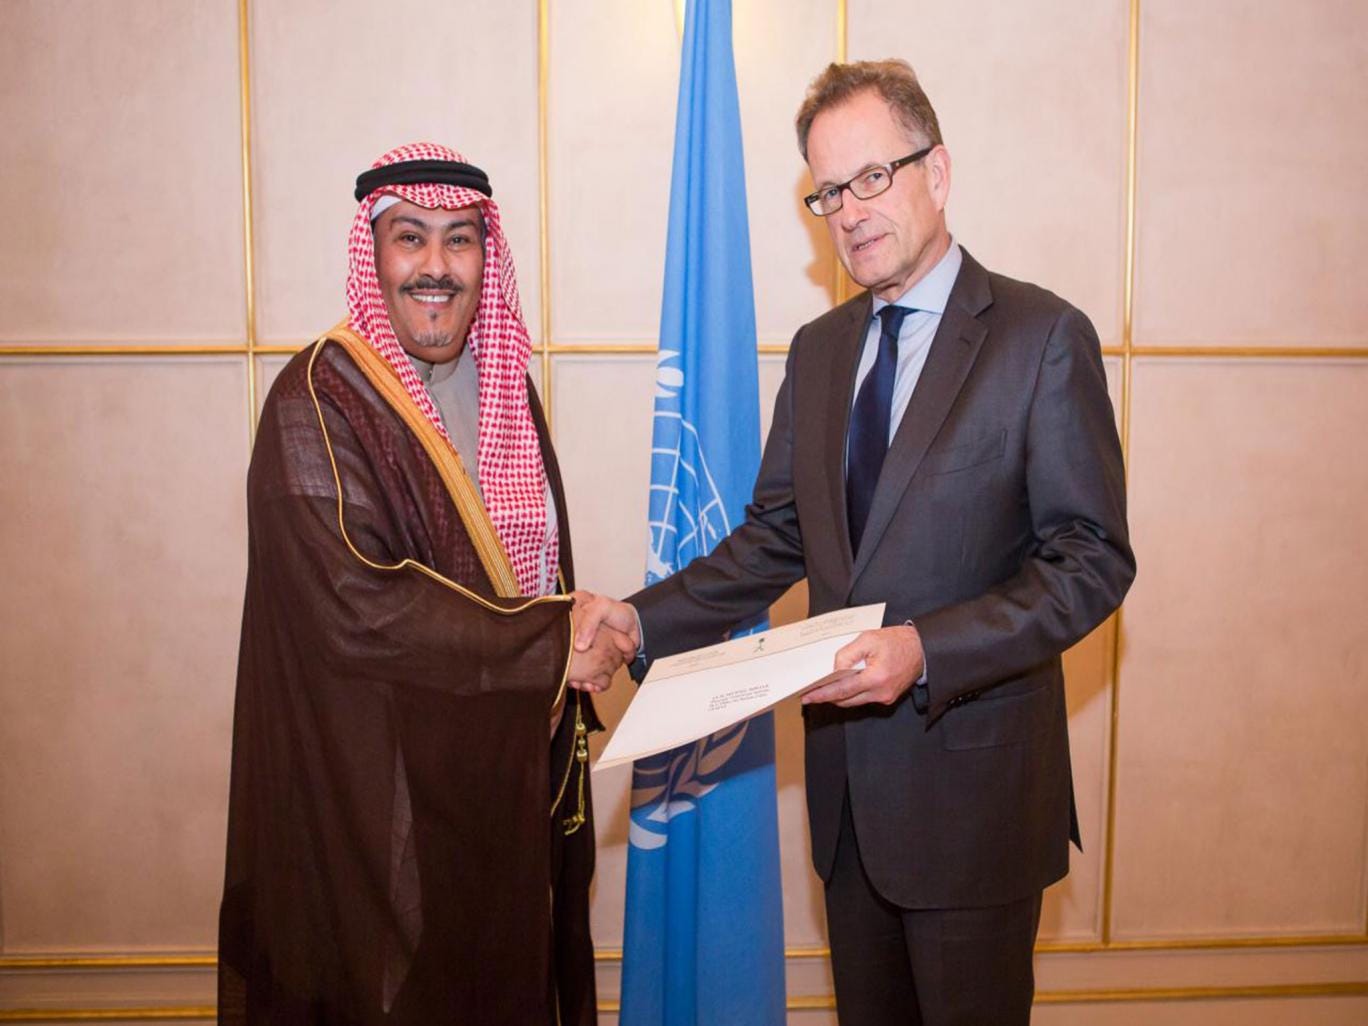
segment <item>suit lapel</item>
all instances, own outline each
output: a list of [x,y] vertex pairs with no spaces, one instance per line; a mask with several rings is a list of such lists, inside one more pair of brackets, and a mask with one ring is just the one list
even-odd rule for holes
[[853,563],[845,491],[845,468],[844,455],[856,372],[872,311],[872,296],[867,291],[859,301],[852,302],[851,316],[829,347],[830,361],[827,368],[829,388],[825,389],[827,404],[822,423],[825,441],[824,462],[832,513],[845,570],[849,571]]
[[987,333],[987,328],[976,316],[991,303],[987,274],[965,251],[963,263],[907,409],[892,442],[877,483],[859,553],[855,556],[851,579],[852,585],[868,564],[879,541],[893,519],[906,488],[951,409],[968,376]]

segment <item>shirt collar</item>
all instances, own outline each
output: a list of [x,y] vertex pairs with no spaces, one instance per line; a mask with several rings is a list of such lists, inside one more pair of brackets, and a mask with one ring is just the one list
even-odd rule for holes
[[405,353],[413,367],[424,384],[429,384],[432,375],[433,365],[414,356],[410,353]]
[[[957,242],[952,239],[947,251],[933,268],[896,300],[897,305],[939,315],[944,313],[952,288],[962,265],[962,252]],[[877,316],[881,308],[891,304],[875,296],[872,313]]]
[[435,364],[424,361],[417,357],[406,353],[415,370],[424,384],[430,386],[435,386],[452,376],[459,361],[460,355],[454,360],[439,364]]

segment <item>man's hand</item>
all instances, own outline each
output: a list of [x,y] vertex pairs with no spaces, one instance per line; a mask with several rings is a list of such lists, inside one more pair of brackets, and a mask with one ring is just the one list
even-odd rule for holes
[[576,634],[574,643],[576,651],[585,652],[592,646],[601,625],[609,627],[629,639],[631,650],[623,653],[629,663],[634,658],[640,646],[639,626],[635,610],[629,604],[587,591],[578,590],[572,593],[575,605]]
[[595,694],[605,691],[611,686],[613,675],[619,667],[634,660],[640,646],[636,614],[629,605],[586,591],[574,591],[576,633],[569,675],[570,686]]
[[837,671],[850,669],[863,660],[865,667],[852,675],[810,691],[802,696],[802,704],[829,702],[841,707],[852,707],[872,703],[892,704],[897,701],[922,674],[924,667],[924,654],[919,634],[914,626],[906,625],[863,632],[836,653],[833,667]]
[[629,637],[608,626],[603,626],[598,631],[594,641],[586,648],[581,651],[578,645],[572,655],[567,681],[572,688],[592,693],[601,693],[611,686],[613,676],[617,669],[635,657],[636,647]]

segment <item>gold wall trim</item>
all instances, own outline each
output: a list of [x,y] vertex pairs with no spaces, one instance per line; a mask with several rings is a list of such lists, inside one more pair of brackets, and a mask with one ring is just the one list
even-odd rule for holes
[[[1136,1003],[1248,999],[1279,999],[1368,996],[1368,981],[1338,981],[1319,983],[1231,986],[1209,986],[1041,991],[1033,998],[1036,1005],[1063,1004]],[[34,1009],[0,1010],[0,1023],[107,1022],[213,1020],[217,1010],[211,1006],[165,1006],[136,1008]],[[834,995],[790,996],[786,1001],[787,1011],[827,1011],[836,1009]],[[597,1011],[605,1013],[620,1013],[620,1000],[605,999],[598,1002]]]
[[1330,934],[1326,935],[1259,936],[1222,938],[1215,937],[1121,940],[1112,938],[1107,941],[1043,941],[1036,944],[1036,954],[1063,954],[1117,952],[1141,952],[1172,953],[1198,951],[1219,951],[1253,949],[1294,949],[1310,947],[1368,946],[1368,934]]
[[[1123,257],[1123,293],[1119,430],[1124,474],[1129,480],[1135,296],[1137,173],[1138,137],[1140,0],[1130,0],[1128,34],[1124,252]],[[1101,941],[1104,946],[1111,940],[1115,861],[1116,814],[1120,683],[1123,608],[1114,613],[1108,654],[1110,703],[1107,742],[1107,796],[1100,918]]]
[[[171,357],[229,355],[241,356],[292,355],[306,347],[308,343],[275,343],[265,344],[225,343],[192,344],[97,343],[91,344],[33,343],[22,345],[0,345],[0,358],[146,357],[153,356]],[[1259,359],[1354,360],[1368,359],[1368,346],[1186,346],[1132,345],[1128,352],[1124,344],[1101,346],[1102,355],[1108,357],[1255,360]],[[659,347],[653,340],[597,343],[553,343],[533,346],[533,352],[539,356],[634,355],[655,355]],[[758,342],[757,351],[763,355],[785,355],[789,349],[788,342]]]
[[209,1020],[216,1019],[216,1008],[212,1006],[167,1006],[162,1007],[83,1009],[24,1009],[0,1010],[0,1023],[18,1023],[91,1022],[95,1021],[112,1022]]
[[254,249],[252,181],[249,39],[248,22],[250,0],[238,0],[240,125],[243,222],[243,267],[244,277],[248,422],[249,447],[254,442],[257,420],[257,379],[255,355],[256,325],[254,278]]
[[248,351],[244,344],[230,343],[150,345],[144,344],[99,344],[48,345],[0,346],[0,357],[62,358],[99,357],[121,357],[190,356],[194,357],[228,355],[242,356]]
[[[836,61],[843,64],[849,61],[848,51],[849,19],[848,0],[836,0]],[[834,283],[833,289],[835,301],[837,305],[849,298],[848,291],[849,282],[834,244],[832,252]]]
[[1194,986],[1184,987],[1045,991],[1035,994],[1035,1004],[1126,1003],[1247,999],[1282,999],[1304,997],[1368,996],[1368,980],[1318,983],[1230,986]]
[[[841,64],[848,62],[848,0],[836,0],[836,62]],[[847,290],[848,282],[834,244],[832,250],[832,293],[835,305],[839,305],[848,298]],[[807,215],[805,211],[800,217]]]
[[1368,359],[1368,346],[1347,345],[1341,346],[1227,345],[1136,345],[1131,348],[1132,355],[1140,357],[1217,358],[1244,359]]
[[[1037,955],[1098,953],[1111,952],[1179,952],[1257,949],[1296,949],[1310,947],[1368,946],[1368,934],[1349,934],[1258,936],[1228,938],[1210,937],[1166,939],[1113,940],[1105,944],[1099,941],[1038,941],[1034,948]],[[825,960],[831,956],[828,946],[787,946],[784,953],[786,960]],[[623,948],[596,948],[594,957],[597,962],[618,962],[623,958]]]
[[13,971],[45,971],[79,969],[116,970],[193,968],[217,968],[217,956],[212,953],[167,955],[84,955],[0,956],[0,972]]
[[248,0],[238,0],[239,52],[240,139],[241,149],[243,224],[243,247],[247,346],[249,350],[255,345],[254,241],[251,160],[250,71],[249,62]]
[[[1118,952],[1177,952],[1255,949],[1296,949],[1310,947],[1368,946],[1368,934],[1345,934],[1270,936],[1216,938],[1113,940],[1106,944],[1095,941],[1039,941],[1034,948],[1037,955]],[[218,960],[212,952],[167,955],[121,955],[113,954],[0,956],[0,972],[69,970],[74,969],[114,970],[200,968],[214,969]],[[786,960],[826,960],[831,953],[828,946],[787,946],[784,953]],[[600,947],[594,951],[594,961],[602,963],[620,962],[624,956],[622,947]]]
[[570,344],[551,342],[542,347],[544,352],[554,355],[590,355],[657,354],[659,345],[653,341],[630,341],[625,342]]
[[549,203],[549,153],[548,130],[550,29],[549,24],[549,0],[538,0],[538,134],[539,198],[540,338],[541,386],[539,390],[548,431],[554,441],[551,352],[551,303]]
[[[658,342],[654,340],[631,340],[618,342],[550,343],[545,349],[552,355],[654,355],[658,353]],[[759,341],[757,345],[757,352],[764,354],[787,354],[789,347],[789,342],[767,342]]]

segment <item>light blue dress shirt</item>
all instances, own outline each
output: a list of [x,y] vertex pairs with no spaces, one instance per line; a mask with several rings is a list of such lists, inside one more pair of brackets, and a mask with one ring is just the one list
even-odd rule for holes
[[[932,269],[897,299],[896,304],[914,310],[903,319],[899,334],[897,363],[889,422],[890,446],[911,399],[962,264],[961,248],[952,240],[948,250]],[[890,304],[876,296],[873,301],[872,314],[856,375],[852,404],[877,357],[882,325],[878,312]],[[919,689],[927,684],[929,667],[924,666],[923,671],[914,683]]]
[[[961,248],[953,240],[947,251],[936,265],[897,300],[895,304],[915,310],[904,318],[899,335],[897,364],[889,423],[889,445],[895,436],[925,363],[931,345],[962,263]],[[852,404],[876,359],[882,324],[878,314],[889,302],[874,297],[872,314],[856,375]]]

